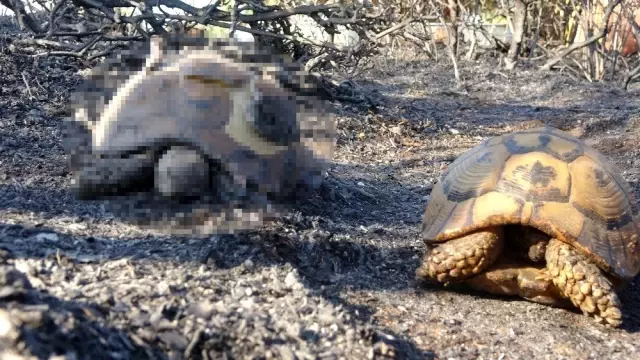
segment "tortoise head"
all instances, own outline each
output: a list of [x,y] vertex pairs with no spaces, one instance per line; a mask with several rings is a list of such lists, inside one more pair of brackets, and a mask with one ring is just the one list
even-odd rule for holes
[[[173,147],[189,148],[199,154],[214,179],[209,193],[255,194],[270,203],[287,204],[303,198],[320,184],[323,172],[333,153],[334,123],[316,92],[319,88],[299,68],[249,44],[236,44],[225,41],[183,36],[179,38],[152,38],[146,55],[133,54],[134,61],[119,59],[94,70],[74,97],[75,113],[66,136],[71,169],[74,173],[74,188],[81,197],[87,199],[153,191],[157,184],[157,164],[164,154]],[[179,176],[190,177],[189,172]],[[219,205],[224,202],[217,196]]]

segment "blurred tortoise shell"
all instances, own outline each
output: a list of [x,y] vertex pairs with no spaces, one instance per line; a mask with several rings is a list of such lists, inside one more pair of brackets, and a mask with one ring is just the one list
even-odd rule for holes
[[326,94],[318,81],[299,64],[256,44],[178,33],[158,37],[127,50],[119,52],[89,71],[72,98],[73,116],[65,122],[64,144],[73,178],[72,189],[83,199],[119,197],[112,210],[143,225],[188,235],[252,228],[256,217],[266,219],[277,212],[274,207],[286,206],[305,198],[322,183],[324,171],[333,154],[335,123],[325,107]]
[[606,157],[580,140],[556,128],[546,126],[511,133],[488,139],[463,154],[450,165],[443,177],[434,187],[424,213],[422,233],[426,243],[440,243],[490,226],[514,224],[533,227],[582,251],[603,270],[627,281],[632,280],[640,270],[640,216],[637,201],[628,183],[621,177],[618,169],[608,161]]
[[113,156],[134,154],[143,149],[161,149],[186,143],[196,148],[231,173],[239,186],[253,187],[258,192],[270,194],[276,202],[287,201],[305,187],[315,188],[322,179],[321,174],[333,153],[334,122],[324,111],[322,90],[299,65],[249,43],[238,43],[225,39],[209,39],[200,34],[172,34],[162,37],[152,37],[150,42],[119,53],[91,70],[77,90],[73,100],[75,115],[66,139],[72,171],[82,167],[82,159],[92,153]]

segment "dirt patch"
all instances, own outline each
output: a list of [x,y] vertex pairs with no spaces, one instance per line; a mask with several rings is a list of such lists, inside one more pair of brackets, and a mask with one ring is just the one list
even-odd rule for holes
[[40,357],[55,355],[80,358],[210,358],[357,359],[380,357],[410,359],[520,359],[543,358],[584,359],[630,359],[640,351],[640,285],[633,284],[621,294],[625,309],[623,330],[604,329],[579,313],[526,302],[449,289],[416,287],[412,277],[424,249],[418,233],[422,213],[431,189],[444,170],[458,155],[488,137],[535,125],[534,119],[574,132],[611,158],[639,193],[640,158],[636,145],[640,139],[640,88],[624,93],[607,84],[590,84],[524,70],[514,74],[502,74],[491,60],[460,67],[467,88],[455,88],[450,68],[422,59],[395,61],[379,58],[377,71],[355,82],[380,102],[375,112],[352,104],[335,104],[339,125],[338,151],[324,185],[308,202],[285,217],[258,230],[237,235],[200,239],[161,236],[118,221],[97,202],[79,202],[68,193],[68,173],[60,142],[60,126],[68,94],[79,78],[76,65],[70,59],[42,61],[0,54],[0,200],[0,322],[3,333],[0,345],[12,352]]

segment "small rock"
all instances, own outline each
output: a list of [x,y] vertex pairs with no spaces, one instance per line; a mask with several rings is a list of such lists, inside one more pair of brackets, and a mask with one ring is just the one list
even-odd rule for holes
[[211,317],[216,308],[215,304],[209,301],[202,301],[195,304],[191,305],[189,309],[189,313],[193,314],[195,316],[200,318],[207,319]]
[[250,259],[248,259],[244,261],[243,265],[245,269],[250,270],[254,269],[255,265],[253,261]]
[[8,338],[17,332],[15,327],[11,320],[11,315],[6,311],[0,308],[0,338]]
[[318,319],[324,324],[328,324],[332,323],[335,319],[332,309],[330,306],[325,306],[320,309],[318,313]]
[[166,294],[170,292],[170,286],[167,282],[163,281],[162,281],[156,285],[156,291],[160,294]]
[[59,238],[57,234],[55,233],[40,233],[35,236],[37,241],[42,243],[47,242],[58,242]]
[[287,360],[293,360],[297,359],[297,358],[292,350],[288,347],[283,345],[278,347],[278,351],[280,356],[280,359]]
[[0,263],[6,263],[7,261],[8,260],[12,258],[13,256],[10,250],[8,249],[6,249],[0,248]]
[[444,319],[442,322],[446,325],[453,326],[459,325],[462,323],[459,320],[455,319]]
[[72,231],[77,231],[86,230],[87,228],[87,224],[81,223],[72,223],[74,224],[70,224],[66,225],[67,228]]
[[248,298],[240,301],[240,304],[243,309],[248,309],[246,310],[252,309],[255,303],[253,299],[254,298]]
[[395,126],[391,128],[390,127],[390,131],[395,134],[398,135],[402,135],[402,128],[399,126]]
[[284,282],[286,287],[292,289],[290,288],[294,288],[294,286],[298,284],[298,280],[296,274],[293,272],[295,271],[290,271],[285,278]]
[[188,342],[186,338],[179,333],[175,331],[168,332],[163,332],[158,334],[158,338],[166,344],[175,349],[184,350],[188,346]]

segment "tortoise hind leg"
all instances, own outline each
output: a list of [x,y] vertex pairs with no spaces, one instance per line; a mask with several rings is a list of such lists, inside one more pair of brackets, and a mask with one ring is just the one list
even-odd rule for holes
[[552,238],[547,246],[546,257],[547,266],[553,282],[567,298],[586,315],[590,315],[601,321],[617,328],[621,323],[621,303],[611,283],[604,275],[600,269],[585,256],[569,245]]
[[498,257],[502,252],[504,245],[503,231],[501,227],[495,227],[474,233],[437,245],[424,257],[421,265],[416,272],[416,277],[428,280],[433,280],[443,283],[463,280],[479,273],[488,268]]
[[572,303],[564,297],[560,290],[552,281],[547,269],[528,265],[504,257],[503,259],[486,271],[465,281],[465,285],[475,290],[489,293],[494,295],[503,296],[517,296],[530,301],[545,305],[564,308],[569,308],[573,307]]

